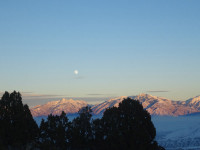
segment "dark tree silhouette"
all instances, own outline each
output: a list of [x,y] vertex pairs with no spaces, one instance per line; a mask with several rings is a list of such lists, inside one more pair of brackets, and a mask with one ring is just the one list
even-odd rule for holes
[[102,119],[96,119],[92,121],[92,127],[93,135],[93,139],[92,148],[95,150],[101,150],[105,148],[104,132],[104,127]]
[[122,149],[131,150],[135,149],[140,150],[153,150],[160,149],[155,140],[156,132],[155,128],[152,122],[151,121],[151,117],[149,113],[145,110],[144,110],[142,105],[138,101],[129,98],[125,99],[120,103],[118,109],[117,107],[113,107],[106,110],[102,119],[104,132],[104,149],[120,150]]
[[88,106],[86,106],[79,110],[79,117],[75,118],[72,122],[72,139],[71,141],[72,149],[90,149],[90,148],[92,144],[92,132],[91,123],[92,111],[90,107]]
[[19,92],[14,91],[14,92],[10,94],[7,92],[5,92],[0,101],[0,139],[2,147],[2,148],[7,149],[13,149],[17,148],[22,149],[26,149],[27,146],[30,147],[30,145],[34,145],[37,141],[38,135],[38,127],[31,114],[28,105],[23,105],[21,95]]
[[48,117],[46,123],[43,118],[40,125],[40,148],[43,149],[56,150],[60,150],[69,148],[69,125],[68,118],[67,118],[65,113],[63,111],[60,116],[53,116],[51,113]]

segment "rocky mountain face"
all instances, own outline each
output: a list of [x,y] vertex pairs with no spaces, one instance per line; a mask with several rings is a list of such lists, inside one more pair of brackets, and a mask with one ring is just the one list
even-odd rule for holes
[[197,108],[199,111],[200,109],[200,96],[196,96],[196,97],[190,99],[186,101],[184,101],[186,102],[182,104],[185,104],[187,106],[191,106]]
[[67,100],[68,99],[61,99],[63,100],[53,101],[49,102],[43,105],[38,105],[30,109],[32,114],[34,117],[41,116],[48,116],[50,114],[56,115],[60,115],[63,110],[66,114],[73,113],[77,113],[81,108],[86,106],[88,105],[85,101],[79,100],[75,100],[71,99]]
[[[189,100],[185,101],[173,101],[168,99],[150,95],[146,94],[139,94],[141,95],[133,96],[128,96],[131,98],[137,100],[139,100],[142,104],[145,110],[146,109],[152,115],[158,115],[165,116],[163,115],[170,116],[176,116],[189,114],[200,111],[200,103],[195,102],[197,103],[189,103]],[[92,107],[94,115],[95,114],[103,114],[103,113],[106,109],[107,108],[114,106],[117,107],[119,104],[126,96],[123,96],[121,97],[109,100],[100,104],[96,105]],[[199,101],[200,102],[200,98]]]
[[[176,116],[185,115],[197,112],[200,112],[200,96],[192,98],[186,101],[173,101],[165,98],[154,96],[147,94],[139,94],[141,95],[133,96],[128,96],[131,98],[140,101],[145,109],[152,115],[167,116]],[[39,105],[32,108],[31,107],[31,111],[34,117],[37,116],[46,116],[49,114],[59,114],[63,111],[64,111],[68,114],[69,113],[77,113],[79,109],[83,107],[88,105],[85,101],[75,100],[69,99],[71,100],[61,99],[63,100],[49,102],[43,105]],[[94,114],[97,115],[102,115],[104,111],[108,108],[113,107],[118,107],[119,103],[125,100],[123,99],[129,97],[127,96],[120,96],[122,97],[115,98],[93,106],[92,109]]]
[[99,104],[93,106],[92,109],[93,113],[97,115],[98,114],[103,114],[103,113],[106,109],[115,106],[113,107],[118,107],[119,103],[121,102],[126,98],[128,97],[126,96],[122,96],[117,98],[111,99],[109,100]]

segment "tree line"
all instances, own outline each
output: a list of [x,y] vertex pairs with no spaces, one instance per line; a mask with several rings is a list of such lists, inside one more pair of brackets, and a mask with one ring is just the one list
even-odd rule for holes
[[133,100],[129,98],[123,100],[119,105],[119,107],[114,107],[107,109],[104,113],[102,118],[96,119],[92,119],[92,109],[88,106],[84,107],[78,111],[78,116],[71,121],[68,119],[64,111],[59,115],[49,115],[45,121],[43,118],[39,126],[38,126],[33,118],[29,109],[28,105],[22,103],[22,98],[19,92],[15,91],[11,93],[5,92],[0,101],[0,149],[3,150],[75,150],[145,150],[165,150],[155,142],[156,130],[151,120],[150,114],[145,110],[143,108],[139,101]]

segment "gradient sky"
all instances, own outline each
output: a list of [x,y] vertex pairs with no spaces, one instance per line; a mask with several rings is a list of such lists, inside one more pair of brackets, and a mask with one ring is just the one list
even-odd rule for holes
[[[62,97],[112,97],[126,95],[135,95],[141,93],[147,93],[176,100],[185,100],[200,94],[200,0],[161,0],[145,1],[103,0],[99,1],[95,0],[61,0],[57,1],[53,0],[6,0],[0,2],[0,92],[16,90],[32,96],[43,98]],[[73,74],[76,69],[80,72],[78,75]]]

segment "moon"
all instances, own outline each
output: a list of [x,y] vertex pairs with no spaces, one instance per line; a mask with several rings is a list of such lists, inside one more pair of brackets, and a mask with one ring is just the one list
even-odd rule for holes
[[74,70],[74,74],[77,75],[78,75],[79,71],[78,73],[78,70]]

